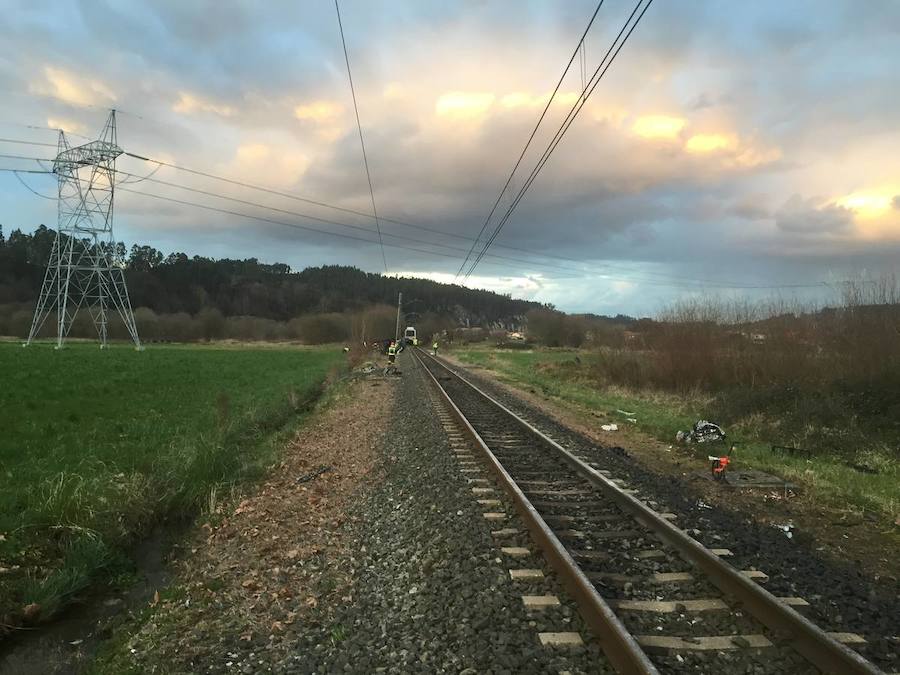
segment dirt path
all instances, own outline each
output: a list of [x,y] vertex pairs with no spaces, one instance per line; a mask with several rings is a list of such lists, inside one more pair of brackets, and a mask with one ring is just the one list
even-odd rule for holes
[[345,554],[344,522],[356,516],[347,510],[353,498],[373,480],[376,450],[386,427],[395,381],[359,381],[342,390],[326,409],[315,414],[286,449],[281,462],[261,486],[235,506],[212,505],[213,516],[190,538],[182,555],[174,563],[175,581],[146,609],[146,615],[121,628],[96,667],[99,672],[260,672],[288,657],[296,642],[296,631],[303,622],[323,622],[341,600],[339,594],[346,585],[345,570],[332,564]]

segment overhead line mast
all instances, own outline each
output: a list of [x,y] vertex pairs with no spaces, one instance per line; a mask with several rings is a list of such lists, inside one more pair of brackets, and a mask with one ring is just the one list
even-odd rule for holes
[[76,147],[70,146],[63,131],[59,131],[58,152],[51,169],[58,177],[58,226],[26,345],[32,343],[51,314],[55,312],[57,328],[57,348],[62,348],[80,308],[87,308],[97,332],[101,348],[106,348],[108,340],[109,309],[114,309],[118,313],[136,348],[141,348],[124,275],[124,260],[117,248],[112,229],[116,170],[114,161],[123,153],[117,142],[116,111],[112,110],[98,139]]

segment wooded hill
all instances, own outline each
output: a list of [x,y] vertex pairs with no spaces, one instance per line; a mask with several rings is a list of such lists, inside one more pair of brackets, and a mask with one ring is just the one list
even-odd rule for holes
[[[122,242],[116,246],[126,262],[126,277],[133,307],[145,307],[158,314],[186,313],[194,316],[204,310],[218,310],[223,316],[250,316],[284,322],[301,315],[352,312],[376,305],[396,305],[398,292],[403,292],[405,308],[410,311],[441,315],[462,325],[515,328],[519,326],[525,313],[542,305],[483,290],[478,290],[416,278],[390,278],[344,266],[322,266],[295,272],[285,263],[266,264],[252,258],[242,260],[224,259],[218,260],[176,252],[166,255],[149,245],[135,245],[128,251]],[[16,229],[5,236],[0,225],[0,305],[20,305],[34,302],[38,295],[55,234],[54,230],[41,225],[31,235]]]

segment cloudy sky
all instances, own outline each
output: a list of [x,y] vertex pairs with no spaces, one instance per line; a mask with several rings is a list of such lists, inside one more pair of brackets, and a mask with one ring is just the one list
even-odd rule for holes
[[[821,296],[839,281],[894,269],[900,243],[900,1],[656,0],[467,284],[551,303],[570,311],[652,313],[673,299],[696,294]],[[78,143],[97,134],[112,106],[118,109],[119,144],[135,154],[358,212],[337,210],[131,158],[120,159],[118,169],[150,179],[124,187],[116,196],[116,238],[194,254],[285,262],[294,267],[338,263],[384,272],[377,240],[350,92],[332,1],[157,0],[153,2],[0,0],[0,137],[53,144],[60,126]],[[389,273],[452,280],[495,200],[597,3],[503,0],[451,2],[342,0],[341,9],[379,214]],[[6,229],[56,223],[55,203],[31,194],[10,172],[0,172],[0,221]],[[573,65],[511,187],[516,192],[582,89],[581,57]],[[606,0],[585,42],[584,59],[590,76],[633,7],[635,0]],[[2,154],[51,158],[55,148],[2,142]],[[53,176],[22,175],[32,189],[52,196]],[[0,167],[35,169],[36,162],[6,157]],[[225,215],[193,204],[233,211]],[[504,211],[514,192],[500,200]]]

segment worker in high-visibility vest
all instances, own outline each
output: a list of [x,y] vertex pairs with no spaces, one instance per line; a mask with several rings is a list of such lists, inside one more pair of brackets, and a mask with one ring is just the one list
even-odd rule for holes
[[397,350],[396,342],[392,340],[388,348],[388,358],[390,364],[394,364],[396,356]]
[[433,355],[435,355],[436,356],[438,352],[438,343],[436,339],[433,343],[432,347],[433,349]]

